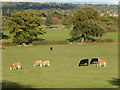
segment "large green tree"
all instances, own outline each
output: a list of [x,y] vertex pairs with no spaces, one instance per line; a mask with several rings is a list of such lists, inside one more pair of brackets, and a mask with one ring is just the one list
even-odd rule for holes
[[40,16],[39,18],[39,14],[34,10],[30,9],[31,10],[25,10],[21,12],[20,11],[12,14],[10,18],[6,21],[6,24],[8,28],[9,29],[11,34],[13,34],[13,42],[17,44],[27,43],[31,40],[35,38],[37,38],[38,34],[43,34],[46,32],[42,29],[41,24],[42,20]]
[[52,18],[50,14],[48,14],[46,18],[45,25],[47,26],[51,26],[52,24]]
[[106,30],[103,24],[99,19],[100,15],[94,8],[86,7],[87,8],[83,8],[81,9],[76,11],[73,16],[73,25],[74,25],[73,29],[70,33],[71,37],[72,35],[72,39],[73,39],[77,37],[80,37],[81,39],[81,43],[84,43],[84,39],[86,39],[90,37],[90,38],[102,36],[106,31]]

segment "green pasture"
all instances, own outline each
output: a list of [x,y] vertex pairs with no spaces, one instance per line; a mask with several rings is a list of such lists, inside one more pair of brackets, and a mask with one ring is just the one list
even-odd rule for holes
[[[6,47],[6,49],[2,50],[2,72],[3,88],[7,87],[30,88],[118,88],[118,43],[106,43],[102,44],[95,44],[75,45],[77,44],[69,45],[52,45],[53,49],[53,52],[48,49],[52,46],[48,45],[33,46],[25,47]],[[93,57],[98,57],[102,60],[107,60],[107,67],[96,67],[96,65],[83,66],[79,67],[78,66],[80,60],[84,58],[88,58],[89,60]],[[51,64],[50,67],[34,67],[33,64],[35,60],[49,60]],[[22,66],[23,69],[19,70],[9,70],[10,65],[16,62],[21,62]]]
[[[64,30],[64,27],[63,30],[57,30],[59,29],[53,30],[49,29],[51,30],[46,30],[46,33],[43,35],[39,35],[38,37],[41,41],[41,39],[44,40],[57,40],[55,41],[62,40],[66,40],[71,38],[70,33],[69,35],[70,31],[71,30]],[[114,32],[116,33],[108,33],[104,35],[102,36],[104,37],[98,38],[94,38],[97,39],[111,39],[115,41],[118,41],[118,32]],[[8,38],[10,39],[3,39],[3,42],[12,42],[12,38]],[[4,34],[10,37],[12,37],[12,35],[10,35],[8,31],[4,31]]]
[[69,33],[70,33],[70,30],[66,30],[62,29],[64,30],[47,30],[45,34],[43,35],[39,35],[39,39],[40,38],[47,40],[64,40],[72,38],[71,37]]

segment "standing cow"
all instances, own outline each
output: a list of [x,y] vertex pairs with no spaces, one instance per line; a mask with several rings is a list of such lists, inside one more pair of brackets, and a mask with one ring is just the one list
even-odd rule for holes
[[99,58],[92,58],[90,62],[90,64],[97,64],[97,63],[99,60]]
[[[88,59],[84,59],[80,61],[79,66],[79,67],[82,66],[88,66],[89,59],[88,61]],[[88,65],[85,65],[86,64]]]

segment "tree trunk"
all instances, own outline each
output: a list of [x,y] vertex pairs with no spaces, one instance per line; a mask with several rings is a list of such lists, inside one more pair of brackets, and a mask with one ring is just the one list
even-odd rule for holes
[[84,44],[84,36],[86,35],[82,34],[81,38],[82,36],[81,43]]
[[82,37],[81,42],[83,45],[84,43],[84,37]]

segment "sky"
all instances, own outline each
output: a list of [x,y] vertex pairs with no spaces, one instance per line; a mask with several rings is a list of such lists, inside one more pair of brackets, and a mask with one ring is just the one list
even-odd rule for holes
[[119,2],[117,1],[120,1],[120,0],[1,0],[0,1],[4,2],[8,1],[9,2],[21,2],[19,1],[26,2],[104,2],[116,4]]

